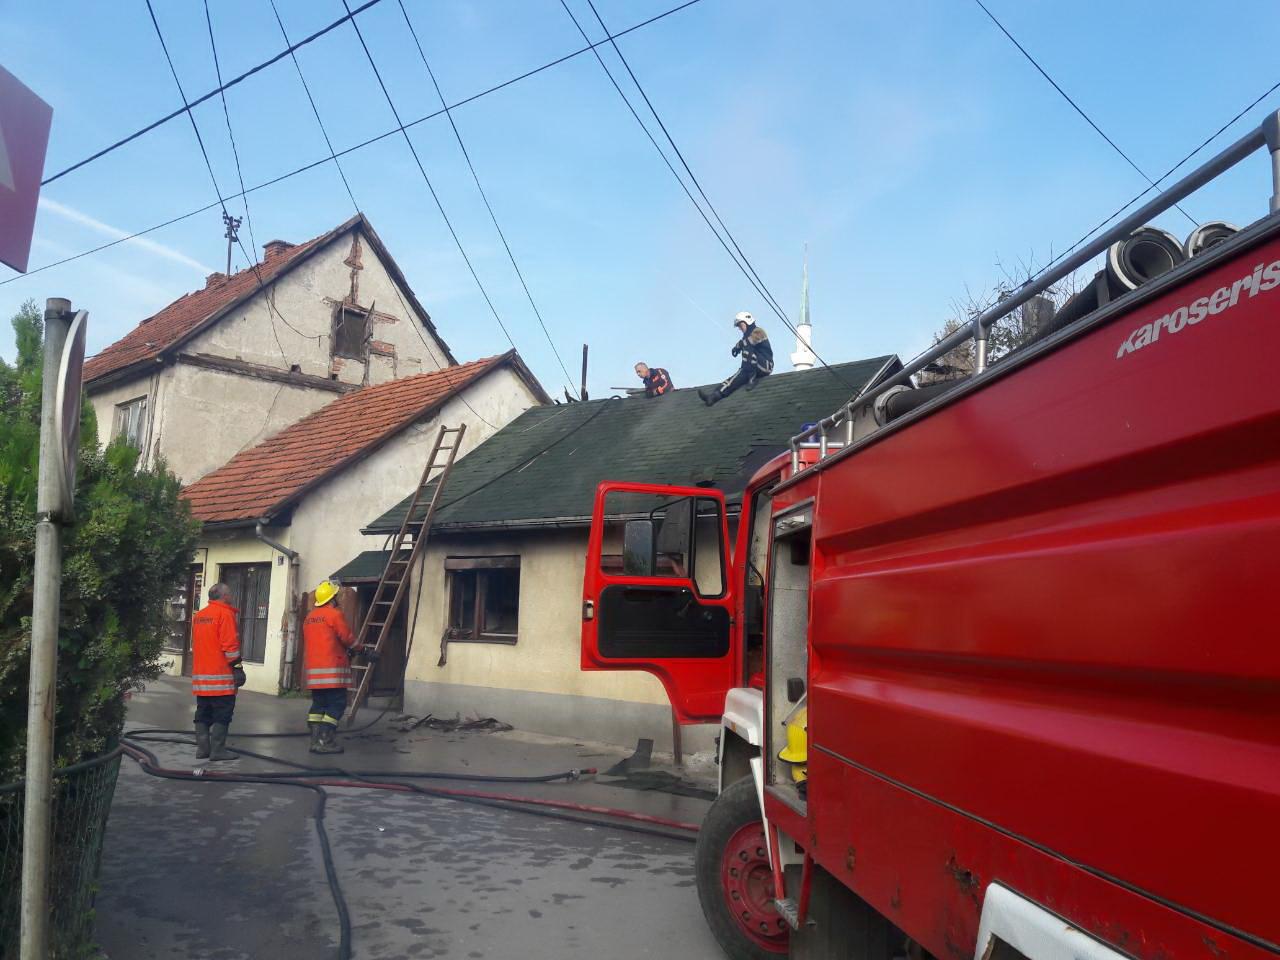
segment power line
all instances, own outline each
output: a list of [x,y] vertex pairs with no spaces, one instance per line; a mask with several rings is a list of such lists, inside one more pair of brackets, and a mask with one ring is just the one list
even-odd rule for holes
[[[693,195],[653,135],[639,115],[598,51],[593,48],[594,55],[614,88],[674,178],[720,244],[740,271],[751,285],[773,311],[798,338],[798,332],[777,304],[764,286],[739,259]],[[815,356],[830,373],[852,390],[856,391],[857,387],[850,383],[836,370],[814,351]],[[590,42],[589,38],[578,20],[565,0],[560,0],[562,6],[574,24],[585,39]],[[615,45],[615,49],[618,53],[620,59],[625,60]],[[726,234],[729,234],[728,228],[724,228]],[[607,36],[609,31],[604,27]],[[636,81],[633,73],[632,80]],[[708,200],[708,207],[712,206]]]
[[[189,106],[194,107],[221,93],[328,33],[340,26],[352,17],[374,6],[383,0],[369,0],[347,16],[341,18],[236,77],[190,102]],[[136,139],[183,114],[187,108],[182,108],[166,115],[43,180],[41,185],[45,186]]]
[[[753,266],[710,200],[647,94],[615,40],[610,39],[612,47],[660,128],[699,194],[740,257],[767,295],[770,304],[790,326],[784,310]],[[593,0],[588,0],[588,5],[604,33],[609,36],[609,30],[594,4]]]
[[[1154,188],[1158,181],[1154,181],[1125,153],[1050,75],[1009,31],[981,0],[973,0],[986,15],[1043,77],[1090,126],[1141,176]],[[1196,228],[1201,224],[1179,205],[1174,205]]]
[[[456,231],[453,226],[431,181],[390,95],[358,25],[353,18],[351,23],[398,126],[434,201],[456,245],[474,280],[496,321],[512,347],[517,349],[515,343],[473,265]],[[347,0],[342,0],[344,7],[348,9]]]
[[444,108],[446,116],[481,197],[538,322],[565,376],[569,389],[574,392],[573,380],[551,336],[544,320],[487,196],[435,75],[428,61],[418,36],[402,0],[397,1],[432,84]]
[[[221,206],[221,202],[213,202],[130,234],[0,281],[1,286],[97,253],[172,225]],[[336,152],[331,149],[328,155],[246,189],[245,195],[267,188],[380,141],[397,133],[442,115],[446,112],[442,109],[429,113],[400,127],[396,127]],[[566,62],[609,42],[610,38],[605,38],[510,78],[449,105],[449,110],[454,110]],[[612,37],[620,37],[643,28],[694,5],[703,0],[685,0],[687,1],[617,33]],[[226,196],[230,200],[236,199],[241,193]],[[175,117],[185,111],[177,111]]]
[[[291,52],[292,61],[307,98],[320,129],[326,145],[348,195],[357,212],[361,211],[352,190],[321,117],[316,103],[303,73],[296,53]],[[291,46],[288,34],[274,0],[269,0],[274,15],[286,44]]]
[[221,103],[228,135],[232,151],[251,241],[250,247],[256,252],[258,248],[254,231],[248,198],[245,192],[245,186],[238,151],[230,118],[226,95],[222,88],[223,84],[218,54],[212,26],[208,0],[204,0],[204,11],[216,76],[220,90]]
[[[391,287],[404,312],[405,317],[411,321],[409,325],[416,333],[430,355],[432,348],[413,311],[405,301],[400,290],[400,284],[392,278]],[[294,63],[299,79],[306,93],[314,116],[331,154],[334,154],[332,143],[323,120],[309,88],[299,61],[295,55]],[[467,399],[464,392],[459,391],[457,396],[476,418],[495,431],[501,429],[482,415]],[[333,159],[356,213],[360,214],[361,210],[339,161],[334,155]],[[287,44],[289,42],[287,32],[274,0],[270,0],[273,12]]]
[[[223,213],[229,217],[225,201],[216,178],[204,141],[187,98],[154,11],[151,0],[145,0],[152,23],[196,137],[206,167]],[[319,336],[304,334],[291,324],[274,306],[271,298],[267,293],[256,259],[245,250],[243,242],[237,236],[236,240],[255,276],[259,289],[263,293],[277,346],[283,357],[285,353],[275,328],[273,314],[279,315],[281,321],[300,338],[320,340]]]
[[1280,89],[1280,82],[1277,82],[1260,95],[1179,160],[1149,186],[1138,193],[1110,215],[1105,218],[1045,265],[1040,272],[1048,270],[1130,207],[1157,187],[1204,149],[1270,95]]

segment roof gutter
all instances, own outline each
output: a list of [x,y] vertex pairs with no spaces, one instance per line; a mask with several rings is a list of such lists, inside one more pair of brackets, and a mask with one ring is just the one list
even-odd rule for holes
[[300,563],[299,553],[285,546],[267,535],[264,528],[269,519],[264,517],[257,520],[254,525],[254,538],[289,558],[285,590],[286,612],[283,642],[283,647],[278,680],[279,689],[283,691],[291,688],[294,676],[297,646],[297,621],[298,605],[294,599],[297,587],[298,571]]

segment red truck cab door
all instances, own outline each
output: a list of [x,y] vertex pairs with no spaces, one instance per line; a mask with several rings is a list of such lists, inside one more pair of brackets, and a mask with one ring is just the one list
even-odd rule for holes
[[723,494],[713,489],[604,481],[597,489],[584,580],[581,665],[584,670],[642,670],[655,674],[663,684],[680,723],[720,722],[727,690],[734,685],[738,669],[728,543],[728,527]]

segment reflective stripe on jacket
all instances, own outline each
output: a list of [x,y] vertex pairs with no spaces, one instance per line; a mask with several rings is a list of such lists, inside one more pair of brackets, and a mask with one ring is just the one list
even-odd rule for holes
[[222,696],[236,693],[235,679],[230,664],[241,657],[236,624],[239,611],[221,600],[213,601],[192,616],[192,689],[195,696]]
[[347,651],[355,643],[355,638],[340,610],[330,603],[313,609],[305,618],[303,626],[304,650],[304,681],[308,689],[347,688],[351,685],[352,673]]

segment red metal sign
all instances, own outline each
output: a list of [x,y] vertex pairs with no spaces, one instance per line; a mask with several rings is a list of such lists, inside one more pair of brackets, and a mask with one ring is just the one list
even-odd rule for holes
[[53,109],[0,65],[0,261],[21,272],[27,269],[39,193]]

